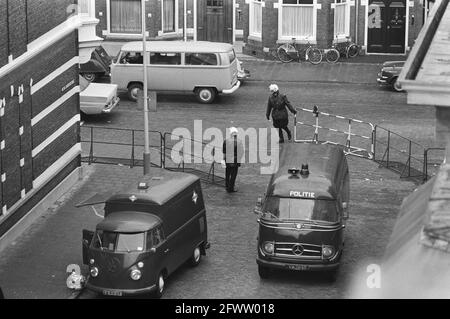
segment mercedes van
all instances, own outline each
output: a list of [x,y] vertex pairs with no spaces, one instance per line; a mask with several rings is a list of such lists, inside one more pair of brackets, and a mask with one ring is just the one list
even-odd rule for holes
[[284,269],[296,271],[322,271],[330,278],[335,278],[344,246],[344,230],[348,216],[348,205],[350,197],[349,182],[349,172],[346,157],[342,149],[338,146],[327,144],[297,143],[284,144],[280,153],[278,171],[272,175],[264,198],[259,198],[255,211],[259,216],[259,230],[257,246],[258,255],[257,260],[259,274],[261,278],[266,278],[277,269]]

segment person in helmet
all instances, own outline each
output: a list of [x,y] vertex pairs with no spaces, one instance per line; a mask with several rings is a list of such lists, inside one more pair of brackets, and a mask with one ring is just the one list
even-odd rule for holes
[[272,83],[269,87],[271,94],[268,100],[266,115],[267,121],[272,113],[273,126],[279,130],[279,142],[282,143],[284,142],[283,130],[285,130],[287,134],[288,139],[291,140],[292,136],[291,132],[288,127],[288,113],[286,108],[288,108],[291,113],[296,114],[296,110],[294,109],[285,95],[280,93],[277,85]]
[[222,165],[226,168],[225,175],[226,189],[228,193],[236,192],[235,183],[239,167],[242,161],[244,153],[244,148],[242,143],[238,137],[238,129],[232,126],[229,130],[230,137],[226,139],[223,143],[222,152],[223,150],[223,156]]

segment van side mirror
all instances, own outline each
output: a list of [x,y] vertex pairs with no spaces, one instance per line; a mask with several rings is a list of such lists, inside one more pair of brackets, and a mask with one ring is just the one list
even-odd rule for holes
[[256,214],[262,214],[262,199],[260,196],[257,200],[256,207],[255,205],[254,212]]

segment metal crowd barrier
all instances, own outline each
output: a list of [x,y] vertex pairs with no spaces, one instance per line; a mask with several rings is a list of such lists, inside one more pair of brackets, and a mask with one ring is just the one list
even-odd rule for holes
[[[324,112],[320,112],[316,105],[313,109],[297,108],[297,113],[295,116],[294,141],[297,142],[311,142],[316,143],[340,145],[344,147],[344,152],[347,154],[370,159],[374,159],[374,152],[375,148],[374,143],[374,138],[375,126],[371,123],[360,120],[332,114]],[[319,140],[319,129],[331,132],[345,134],[345,142],[326,140]],[[323,125],[319,125],[319,119],[323,116],[334,119],[337,121],[345,121],[346,129],[340,129],[337,124],[335,127],[327,127]],[[314,129],[314,133],[311,139],[305,138],[303,139],[299,138],[297,133],[298,125],[309,127]],[[301,112],[305,112],[311,114],[314,119],[314,124],[307,123],[304,121],[297,120],[297,115]],[[366,127],[365,132],[361,133],[356,133],[352,128],[352,123],[357,123]],[[352,142],[352,138],[357,137],[368,142],[367,145],[354,145],[357,143]]]

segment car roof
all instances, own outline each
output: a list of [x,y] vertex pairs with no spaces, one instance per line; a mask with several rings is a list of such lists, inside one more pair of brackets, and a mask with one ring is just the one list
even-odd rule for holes
[[[327,144],[299,143],[289,143],[282,146],[281,152],[279,158],[279,168],[277,173],[273,174],[268,187],[267,194],[270,196],[287,197],[291,197],[291,191],[300,192],[315,193],[313,198],[320,199],[336,199],[337,194],[338,178],[338,170],[342,167],[341,161],[346,160],[342,149],[338,146]],[[295,168],[301,168],[302,164],[308,164],[309,174],[304,177],[300,175],[294,176],[288,172],[288,169]]]
[[[233,49],[232,45],[227,43],[200,41],[146,41],[147,51],[179,52],[192,52],[213,53],[228,52]],[[143,44],[142,41],[133,41],[127,43],[122,46],[121,51],[142,51]]]
[[[183,191],[189,186],[199,181],[199,177],[191,174],[179,172],[173,172],[163,169],[152,169],[153,172],[141,178],[139,182],[135,183],[119,193],[110,197],[106,202],[111,203],[117,202],[124,203],[124,202],[128,203],[132,202],[136,204],[162,205]],[[139,189],[138,187],[139,183],[146,183],[148,187],[147,189]]]
[[97,225],[97,230],[109,231],[110,232],[131,233],[144,232],[149,230],[160,224],[161,224],[161,220],[155,215],[147,213],[127,211],[120,211],[111,213]]

